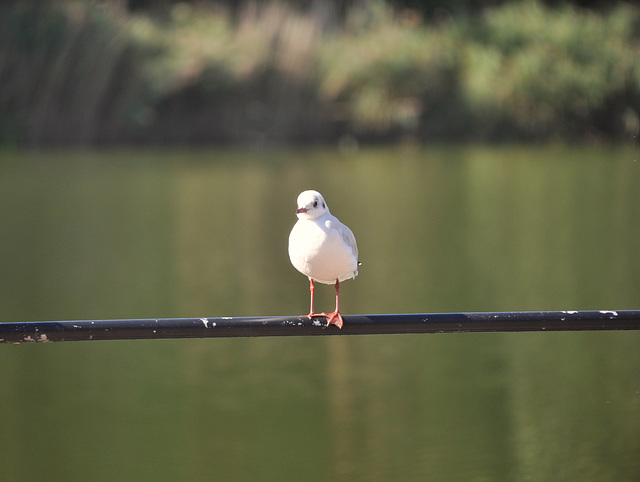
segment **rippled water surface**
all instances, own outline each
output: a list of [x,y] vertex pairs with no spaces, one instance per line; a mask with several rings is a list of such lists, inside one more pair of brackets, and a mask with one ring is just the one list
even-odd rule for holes
[[[255,151],[173,150],[0,153],[0,321],[302,314],[308,310],[308,281],[289,265],[286,246],[298,192],[312,187],[323,193],[332,211],[356,233],[363,263],[358,279],[342,284],[341,309],[345,313],[611,309],[640,309],[640,152],[631,148],[591,147],[469,147],[415,150],[374,149],[345,154],[331,149]],[[0,346],[0,441],[4,480],[640,480],[640,332],[614,332],[408,335],[384,336],[88,342]],[[332,288],[322,285],[317,292],[319,310],[332,309]]]

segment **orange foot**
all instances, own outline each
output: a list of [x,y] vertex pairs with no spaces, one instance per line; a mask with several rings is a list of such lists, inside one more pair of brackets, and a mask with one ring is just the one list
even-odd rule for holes
[[329,326],[334,323],[337,327],[341,329],[343,325],[343,319],[341,315],[337,310],[336,312],[334,312],[329,314],[325,314],[327,317],[328,321],[327,326]]

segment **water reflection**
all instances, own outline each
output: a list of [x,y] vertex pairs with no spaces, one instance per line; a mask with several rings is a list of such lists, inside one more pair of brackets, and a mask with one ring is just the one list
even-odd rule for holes
[[[380,149],[348,154],[319,150],[265,152],[207,151],[53,153],[4,155],[0,183],[0,214],[4,234],[0,240],[0,320],[295,314],[307,310],[308,283],[288,262],[285,240],[294,221],[295,198],[302,189],[317,188],[357,235],[363,263],[358,279],[343,284],[340,304],[345,313],[567,309],[637,309],[640,304],[640,167],[632,149],[515,148],[402,151]],[[0,405],[6,416],[0,432],[8,480],[162,479],[449,480],[487,479],[546,480],[636,480],[640,474],[640,349],[640,338],[636,332],[442,335],[111,342],[5,347],[0,348]],[[332,307],[332,288],[318,290],[318,308]]]

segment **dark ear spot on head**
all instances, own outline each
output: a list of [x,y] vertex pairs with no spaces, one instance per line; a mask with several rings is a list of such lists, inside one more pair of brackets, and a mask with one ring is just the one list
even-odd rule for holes
[[323,208],[327,207],[326,206],[324,202],[323,203]]

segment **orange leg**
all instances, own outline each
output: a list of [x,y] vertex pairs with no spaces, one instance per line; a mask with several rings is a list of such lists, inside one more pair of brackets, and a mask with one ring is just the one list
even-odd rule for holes
[[326,314],[324,313],[315,313],[314,310],[314,301],[315,285],[313,279],[310,278],[310,311],[307,317],[310,318],[326,316]]
[[342,328],[343,324],[343,319],[339,311],[339,280],[337,279],[335,284],[336,298],[336,303],[335,312],[327,314],[328,320],[327,326],[334,324],[339,328]]

